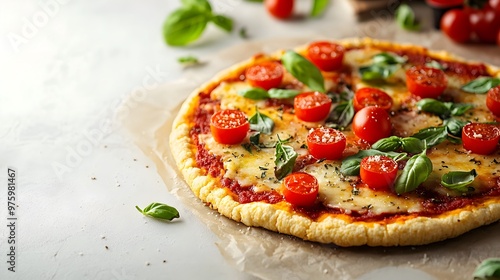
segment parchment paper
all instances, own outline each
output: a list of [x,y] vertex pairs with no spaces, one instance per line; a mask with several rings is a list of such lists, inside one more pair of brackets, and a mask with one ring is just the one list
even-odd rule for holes
[[[123,104],[130,110],[129,114],[121,120],[137,144],[156,164],[156,168],[163,179],[168,190],[174,194],[204,222],[220,239],[216,244],[227,261],[238,269],[263,279],[371,279],[374,270],[384,268],[388,271],[394,268],[406,268],[398,273],[415,269],[422,271],[408,278],[402,273],[401,278],[412,279],[472,279],[472,274],[476,266],[484,259],[490,257],[500,257],[500,223],[485,226],[457,238],[425,246],[381,248],[363,247],[345,248],[308,242],[258,228],[250,228],[221,216],[201,203],[191,192],[180,176],[171,156],[168,145],[168,139],[173,119],[177,113],[182,102],[190,92],[219,71],[260,51],[271,52],[281,48],[293,47],[311,40],[313,38],[281,39],[243,43],[208,58],[202,58],[208,62],[203,66],[186,70],[183,79],[163,85],[151,91],[139,102],[132,97]],[[492,63],[500,61],[500,52],[492,48],[476,46],[466,47],[452,45],[456,53],[465,57]],[[418,42],[434,49],[447,48],[451,44],[435,34],[415,35],[398,41]],[[391,34],[392,39],[398,38],[397,34]]]

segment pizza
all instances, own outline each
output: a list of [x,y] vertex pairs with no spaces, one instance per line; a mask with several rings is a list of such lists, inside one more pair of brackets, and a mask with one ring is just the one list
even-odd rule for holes
[[193,92],[183,104],[174,121],[169,143],[176,164],[193,193],[208,206],[235,221],[311,241],[346,246],[398,246],[427,244],[458,236],[475,228],[498,221],[500,217],[500,130],[497,122],[500,116],[500,70],[484,63],[465,61],[446,52],[432,51],[422,47],[368,39],[347,39],[336,41],[316,41],[292,50],[280,50],[273,54],[260,53],[222,72]]

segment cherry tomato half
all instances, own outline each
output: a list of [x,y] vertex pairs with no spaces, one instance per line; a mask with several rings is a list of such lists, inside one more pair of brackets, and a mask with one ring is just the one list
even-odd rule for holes
[[490,89],[487,94],[486,104],[488,108],[495,116],[500,117],[500,85]]
[[307,56],[317,67],[323,71],[331,71],[341,69],[345,50],[343,46],[336,44],[323,41],[315,42],[309,45],[307,51]]
[[413,94],[420,97],[425,98],[436,98],[441,95],[447,86],[447,80],[445,75],[443,71],[439,69],[418,65],[420,66],[414,66],[407,70],[406,75],[406,82],[408,90]]
[[307,143],[308,149],[310,153],[314,158],[318,159],[322,159],[333,160],[340,159],[344,150],[346,146],[346,139],[345,135],[341,132],[335,129],[327,127],[318,127],[320,128],[311,129],[307,137]]
[[281,19],[285,19],[291,16],[293,11],[294,4],[294,0],[265,0],[265,6],[269,13],[275,17]]
[[309,122],[317,122],[322,120],[326,118],[329,114],[332,102],[330,98],[325,94],[318,92],[305,92],[298,95],[294,98],[294,107],[296,116],[301,120]]
[[464,10],[458,9],[453,9],[446,12],[441,19],[440,26],[441,30],[451,39],[456,42],[460,43],[464,43],[469,41],[472,32],[472,28],[470,23],[468,14]]
[[367,87],[368,88],[362,88],[356,91],[353,101],[354,109],[358,111],[365,107],[372,106],[376,106],[388,111],[392,107],[393,101],[391,97],[385,92],[379,89],[375,88],[371,88]]
[[313,205],[316,200],[319,190],[319,185],[317,179],[313,176],[307,173],[301,172],[297,172],[289,175],[284,178],[283,184],[284,186],[283,193],[285,200],[294,205],[299,206],[305,207]]
[[390,158],[386,156],[378,155],[374,155],[363,158],[360,164],[360,175],[362,182],[366,184],[370,188],[376,190],[382,190],[389,191],[393,185],[395,181],[397,174],[398,170],[398,166],[397,162]]
[[227,109],[216,112],[211,118],[210,125],[212,135],[217,142],[223,144],[237,144],[241,142],[245,138],[250,126],[245,114],[240,111],[236,110]]
[[500,138],[500,129],[494,125],[490,124],[480,123],[470,123],[465,125],[462,131],[462,140],[464,149],[471,151],[473,153],[479,154],[486,155],[493,153],[496,149]]
[[273,61],[266,61],[250,67],[246,71],[246,77],[252,86],[259,87],[267,90],[278,87],[281,83],[283,78],[284,72],[283,67],[280,63]]
[[392,126],[389,115],[384,109],[377,107],[373,106],[369,106],[362,109],[356,113],[353,119],[352,124],[352,129],[356,136],[362,139],[371,144],[383,138],[389,137],[391,134]]

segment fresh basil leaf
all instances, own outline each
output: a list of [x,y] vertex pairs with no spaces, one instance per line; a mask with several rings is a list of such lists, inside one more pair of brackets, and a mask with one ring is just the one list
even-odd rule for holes
[[432,98],[424,98],[416,103],[417,107],[420,111],[422,111],[434,114],[446,118],[451,114],[450,110],[450,106],[442,102]]
[[332,103],[338,103],[343,101],[347,101],[351,100],[354,96],[354,92],[349,88],[348,87],[344,87],[343,91],[339,93],[335,92],[328,92],[327,94],[330,98],[332,101]]
[[321,72],[315,65],[305,58],[299,54],[293,51],[287,51],[281,58],[282,63],[286,70],[293,76],[301,82],[308,86],[313,91],[325,92],[324,79]]
[[476,269],[473,275],[474,279],[475,280],[489,280],[500,279],[500,258],[490,258],[485,260],[476,268]]
[[313,6],[311,12],[311,16],[314,17],[318,16],[323,13],[324,9],[325,10],[329,3],[329,0],[314,0],[313,2]]
[[186,7],[195,7],[199,9],[211,12],[212,10],[212,9],[208,1],[206,0],[181,0],[182,5]]
[[407,162],[402,172],[396,179],[395,185],[395,189],[396,193],[400,194],[412,191],[416,189],[419,185],[426,181],[432,171],[433,167],[431,160],[426,156],[425,151],[420,154],[415,155],[410,158]]
[[351,123],[354,116],[355,112],[352,100],[349,101],[340,102],[338,105],[337,104],[334,108],[330,113],[326,121],[327,126],[336,128],[340,129],[344,129],[346,127]]
[[461,137],[463,127],[467,124],[467,122],[452,118],[445,120],[443,124],[446,128],[447,132],[448,133],[456,137]]
[[250,129],[253,130],[258,131],[262,133],[269,134],[271,133],[275,125],[273,120],[269,117],[264,114],[260,113],[257,109],[256,113],[248,120],[250,124]]
[[470,93],[483,94],[487,93],[490,89],[499,85],[500,85],[500,78],[486,77],[480,77],[468,83],[460,88],[464,91]]
[[246,98],[248,98],[254,100],[258,100],[270,98],[269,97],[268,91],[258,87],[253,87],[251,88],[246,88],[238,91],[238,94]]
[[196,64],[200,64],[200,62],[197,57],[191,56],[185,56],[183,57],[179,57],[178,60],[179,63],[185,66],[196,65]]
[[422,140],[427,148],[437,145],[441,143],[445,140],[447,139],[448,133],[446,129],[446,127],[442,126],[438,127],[431,127],[423,129],[416,133],[417,134],[412,135],[412,137]]
[[290,89],[283,89],[271,88],[270,90],[269,88],[268,94],[270,98],[281,99],[291,98],[296,96],[301,93],[301,91]]
[[216,15],[211,18],[211,20],[212,22],[227,32],[231,32],[233,28],[233,21],[231,18],[221,15]]
[[465,112],[474,107],[474,105],[470,104],[458,103],[454,103],[451,107],[451,111],[450,111],[452,116],[462,116]]
[[420,29],[420,25],[417,20],[415,14],[413,10],[409,5],[405,4],[401,4],[396,11],[396,21],[399,25],[402,28],[408,30],[416,30]]
[[445,67],[435,60],[432,60],[432,61],[425,64],[425,66],[432,68],[435,68],[441,70],[445,70]]
[[260,143],[260,132],[258,132],[254,134],[249,137],[249,140],[251,144],[257,147],[259,147]]
[[175,208],[165,204],[161,203],[153,202],[155,203],[152,203],[147,206],[142,210],[137,206],[136,207],[137,210],[143,214],[152,217],[171,221],[172,220],[180,217],[179,212]]
[[407,153],[388,152],[384,152],[373,149],[369,149],[367,150],[361,150],[356,154],[348,157],[343,160],[339,171],[343,174],[349,176],[354,176],[359,175],[360,167],[361,160],[365,157],[376,155],[381,155],[389,157],[397,161],[407,158]]
[[391,137],[384,138],[379,140],[372,145],[371,148],[379,151],[386,152],[391,151],[395,151],[401,147],[402,143],[400,137],[394,136],[389,136]]
[[362,67],[359,70],[361,77],[361,79],[366,81],[375,80],[381,80],[386,79],[396,72],[399,67],[398,65],[375,64],[374,64],[373,65]]
[[406,63],[407,59],[401,56],[394,54],[385,52],[374,55],[372,58],[373,63],[376,64],[386,64],[393,65]]
[[413,154],[414,154],[420,153],[426,149],[424,141],[417,138],[411,137],[406,137],[401,139],[401,144],[403,151]]
[[163,33],[165,41],[168,45],[177,46],[184,46],[194,41],[199,38],[205,29],[208,22],[210,21],[211,13],[207,11],[195,8],[184,7],[176,10],[168,16],[163,26]]
[[283,145],[283,141],[280,140],[278,135],[278,143],[276,144],[275,157],[275,167],[274,172],[277,179],[280,180],[287,176],[288,174],[292,173],[295,162],[298,155],[292,147],[287,145]]
[[441,177],[441,185],[449,189],[450,189],[465,193],[469,191],[468,187],[474,180],[477,175],[478,175],[475,169],[468,172],[464,171],[455,171],[449,172],[445,174]]

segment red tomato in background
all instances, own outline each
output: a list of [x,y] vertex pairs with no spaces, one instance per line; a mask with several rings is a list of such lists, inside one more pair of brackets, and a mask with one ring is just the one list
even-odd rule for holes
[[500,117],[500,85],[493,88],[488,91],[486,100],[486,104],[488,108],[495,116]]
[[371,88],[367,87],[368,88],[362,88],[357,90],[354,96],[353,101],[353,105],[356,111],[358,111],[365,107],[372,106],[379,107],[387,111],[391,109],[393,102],[392,97],[385,92],[379,89],[375,88]]
[[361,181],[366,184],[370,188],[375,190],[390,191],[395,181],[397,174],[398,170],[398,166],[397,162],[386,156],[377,155],[373,156],[370,156],[363,158],[360,164],[360,173]]
[[345,135],[341,132],[335,129],[327,127],[320,127],[311,130],[307,137],[307,143],[308,149],[310,153],[314,158],[318,159],[322,159],[333,160],[340,159],[344,150],[346,146],[346,139]]
[[464,11],[459,9],[453,9],[446,12],[441,19],[440,26],[442,31],[450,38],[454,41],[460,43],[464,43],[469,41],[472,32],[472,28],[470,23],[468,14]]
[[227,109],[216,112],[211,118],[210,125],[212,135],[217,142],[223,144],[237,144],[241,142],[245,138],[250,126],[245,114],[240,111],[236,110]]
[[319,190],[319,185],[317,179],[313,176],[307,173],[301,172],[297,172],[289,175],[284,178],[283,183],[284,187],[283,192],[286,201],[294,205],[298,206],[305,207],[313,205],[316,200]]
[[281,19],[285,19],[291,16],[293,11],[294,4],[294,0],[265,0],[264,4],[269,13],[275,17]]
[[390,119],[389,115],[386,110],[378,107],[373,106],[369,106],[362,109],[356,113],[353,119],[352,124],[352,129],[356,136],[362,139],[371,144],[372,144],[381,139],[391,136],[392,125]]
[[469,17],[471,25],[472,31],[480,42],[489,43],[496,43],[497,39],[497,35],[500,29],[500,13],[488,5],[487,5],[482,9],[471,9]]
[[281,83],[283,78],[284,73],[283,66],[279,63],[275,61],[266,61],[250,67],[246,71],[246,77],[249,82],[252,86],[259,87],[267,90],[278,87]]
[[317,67],[323,71],[330,71],[337,70],[341,68],[345,51],[344,47],[340,45],[328,42],[320,41],[322,42],[315,42],[309,45],[307,51],[307,56]]
[[294,105],[295,115],[301,120],[308,122],[317,122],[322,120],[326,118],[329,114],[332,102],[330,98],[325,94],[318,92],[307,92],[297,95],[294,99]]
[[500,46],[500,29],[497,35],[497,45]]
[[464,149],[471,151],[473,153],[479,154],[486,155],[493,153],[496,149],[500,138],[500,129],[494,125],[490,124],[482,123],[470,123],[465,125],[462,131],[462,140]]
[[413,94],[420,97],[425,98],[436,98],[441,95],[447,86],[447,81],[446,76],[442,70],[421,65],[417,66],[414,66],[407,70],[406,75],[406,82],[408,90]]

